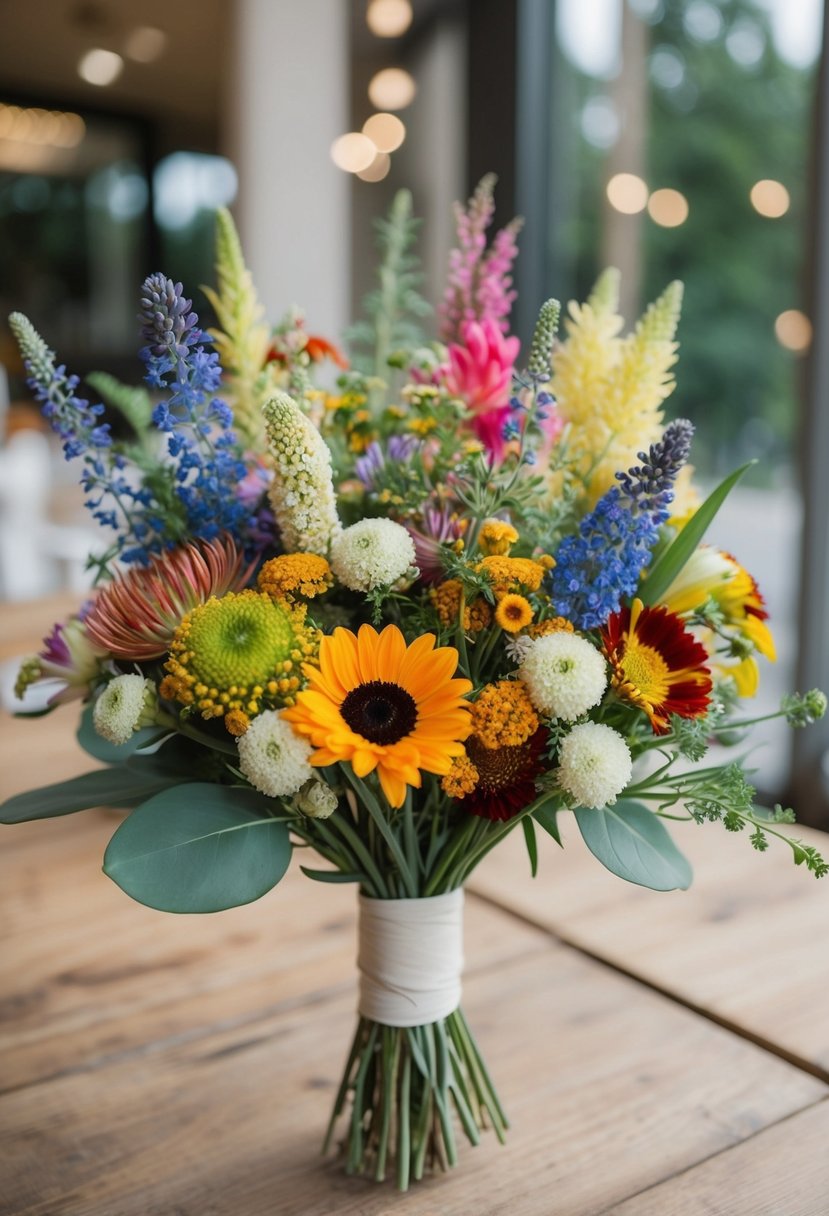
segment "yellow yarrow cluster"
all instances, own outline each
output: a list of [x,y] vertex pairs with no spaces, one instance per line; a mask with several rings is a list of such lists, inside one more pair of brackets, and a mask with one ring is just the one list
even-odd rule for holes
[[291,601],[297,598],[311,599],[323,594],[333,586],[333,578],[328,561],[320,555],[309,553],[296,553],[282,555],[269,560],[263,566],[257,579],[259,590],[275,599],[286,599]]
[[540,723],[525,686],[519,680],[503,680],[485,686],[472,706],[473,735],[488,749],[522,745],[538,728]]
[[243,734],[251,718],[266,709],[291,704],[301,685],[301,664],[314,656],[317,644],[316,632],[305,625],[305,610],[276,602],[264,593],[247,590],[208,600],[185,615],[173,638],[165,668],[167,674],[160,686],[160,695],[198,712],[205,719],[223,717],[229,732]]
[[559,616],[536,623],[531,624],[527,630],[528,636],[533,639],[545,636],[552,633],[561,632],[575,632],[573,624],[566,618]]
[[[459,620],[461,599],[463,590],[460,580],[450,579],[430,589],[429,596],[442,626],[448,628],[455,626]],[[464,605],[463,618],[463,628],[465,632],[478,633],[488,627],[492,620],[492,609],[481,596]]]
[[441,782],[441,788],[449,796],[456,799],[461,799],[475,790],[479,779],[478,771],[466,753],[453,759],[450,770],[443,778]]
[[566,324],[567,337],[556,352],[551,388],[560,413],[571,426],[570,449],[579,455],[581,472],[588,477],[589,500],[594,503],[614,482],[615,473],[636,463],[637,453],[659,439],[662,431],[662,404],[676,385],[671,370],[678,356],[674,338],[681,308],[682,284],[674,281],[647,310],[632,334],[621,338],[622,318],[618,315],[619,273],[612,269],[603,273],[585,305],[570,302]]
[[538,591],[546,572],[544,567],[540,562],[527,558],[516,558],[505,556],[487,556],[475,566],[476,572],[486,574],[492,583],[495,594],[498,598],[521,587],[532,592]]
[[479,536],[479,546],[484,553],[489,556],[501,556],[508,555],[512,545],[518,541],[519,535],[515,528],[507,522],[496,519],[488,519],[482,525]]

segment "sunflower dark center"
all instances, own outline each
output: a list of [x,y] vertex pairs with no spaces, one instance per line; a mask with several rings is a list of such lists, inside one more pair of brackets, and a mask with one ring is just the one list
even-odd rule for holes
[[417,704],[407,691],[395,683],[375,680],[360,685],[348,692],[340,707],[340,713],[351,730],[373,743],[381,745],[391,745],[412,732],[417,722]]

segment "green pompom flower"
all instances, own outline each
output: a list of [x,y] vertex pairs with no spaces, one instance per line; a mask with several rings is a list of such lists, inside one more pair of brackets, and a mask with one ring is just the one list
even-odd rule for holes
[[290,704],[301,683],[301,665],[315,650],[315,631],[305,624],[304,609],[273,601],[268,595],[250,589],[208,600],[187,614],[176,631],[165,668],[168,673],[160,688],[162,696],[198,710],[203,718],[224,717],[233,734],[242,734],[250,718],[266,709]]

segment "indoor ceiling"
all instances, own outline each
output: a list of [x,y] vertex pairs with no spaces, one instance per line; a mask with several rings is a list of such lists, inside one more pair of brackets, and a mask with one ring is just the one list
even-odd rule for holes
[[[149,117],[172,115],[203,126],[216,124],[221,95],[220,85],[231,5],[224,0],[141,0],[39,0],[0,0],[0,94],[14,98],[14,94],[47,105],[114,110]],[[87,83],[78,76],[78,62],[93,47],[116,52],[124,57],[123,73],[106,88]],[[130,36],[137,27],[155,28],[167,35],[163,51],[153,62],[134,62],[124,53]]]

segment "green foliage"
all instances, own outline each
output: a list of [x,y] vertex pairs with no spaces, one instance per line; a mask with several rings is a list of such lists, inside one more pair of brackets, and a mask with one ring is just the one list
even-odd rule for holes
[[132,898],[157,910],[180,913],[212,913],[258,899],[281,880],[290,862],[291,848],[287,827],[283,821],[267,817],[272,801],[251,790],[195,782],[164,791],[137,808],[115,833],[105,853],[104,872]]
[[117,411],[124,417],[139,440],[143,439],[151,427],[152,413],[152,399],[148,391],[142,387],[125,384],[114,376],[104,371],[92,371],[86,377],[86,382],[97,392],[104,404]]
[[827,706],[827,697],[820,689],[813,689],[804,694],[794,693],[785,695],[782,699],[781,708],[788,724],[793,727],[800,728],[810,725],[819,720],[824,716]]
[[363,307],[366,319],[357,323],[345,333],[353,353],[353,363],[358,370],[382,378],[388,375],[389,360],[401,350],[411,351],[424,341],[418,319],[431,313],[431,307],[418,292],[423,277],[419,270],[419,258],[412,252],[420,222],[412,217],[412,199],[409,190],[397,191],[387,217],[376,221],[377,243],[381,256],[378,272],[379,286],[366,296]]
[[89,702],[83,709],[76,734],[77,741],[83,750],[95,759],[110,765],[122,763],[137,751],[163,736],[164,732],[163,728],[156,726],[150,726],[135,732],[126,743],[119,745],[112,744],[99,735],[93,726],[93,703]]
[[521,822],[531,870],[531,877],[536,878],[538,870],[538,850],[533,820],[532,816],[521,819]]
[[599,810],[578,808],[575,812],[577,823],[588,848],[608,870],[632,883],[661,891],[687,888],[693,879],[690,865],[674,844],[660,819],[640,803],[624,799]]
[[699,545],[712,522],[729,493],[753,462],[749,462],[729,475],[709,496],[645,575],[640,586],[639,593],[645,605],[655,605],[668,589]]
[[[750,0],[733,0],[715,5],[722,29],[713,40],[697,41],[689,35],[685,17],[696,0],[670,0],[649,23],[650,55],[670,56],[682,71],[676,87],[664,87],[649,73],[646,177],[651,188],[672,187],[684,193],[691,208],[686,222],[674,228],[662,228],[645,216],[642,220],[645,270],[640,297],[651,298],[668,276],[684,280],[686,290],[682,331],[682,375],[675,399],[675,413],[700,424],[694,460],[706,475],[716,476],[752,455],[769,453],[762,467],[770,469],[793,441],[797,363],[774,339],[774,317],[800,301],[815,67],[797,68],[782,60],[775,49],[767,7]],[[570,225],[563,234],[569,250],[576,249],[573,294],[582,299],[594,276],[600,251],[606,152],[584,142],[574,149],[577,185]],[[792,196],[789,211],[778,220],[761,217],[748,201],[752,184],[765,177],[782,181]],[[765,46],[761,58],[750,66],[736,62],[728,50],[727,37],[738,27],[751,29]],[[578,109],[591,97],[606,97],[607,83],[579,75],[574,84]]]
[[124,765],[100,770],[12,797],[0,806],[0,822],[9,824],[60,816],[91,808],[106,806],[125,808],[134,806],[180,781],[187,780],[184,776],[177,777],[151,764],[144,767],[128,767]]

